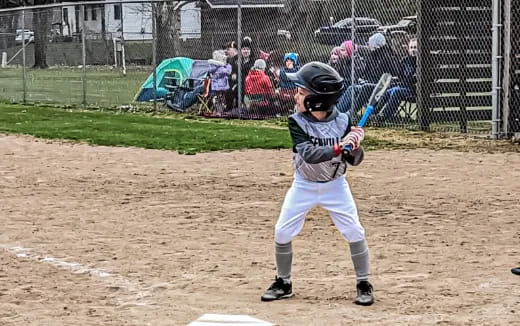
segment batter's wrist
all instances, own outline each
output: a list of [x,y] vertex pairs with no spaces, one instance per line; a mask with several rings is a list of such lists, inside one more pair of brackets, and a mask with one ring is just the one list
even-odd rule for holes
[[333,150],[336,155],[337,156],[341,154],[342,153],[342,149],[338,143],[337,143],[333,145]]

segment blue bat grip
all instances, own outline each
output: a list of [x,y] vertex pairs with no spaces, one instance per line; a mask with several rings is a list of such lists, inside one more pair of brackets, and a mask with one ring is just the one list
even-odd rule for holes
[[370,104],[367,108],[360,121],[358,124],[358,127],[364,127],[369,117],[374,109],[375,108],[371,105]]
[[[374,109],[375,108],[371,105],[368,105],[367,108],[358,124],[358,127],[364,127],[364,126],[368,120],[369,117]],[[350,152],[352,148],[350,145],[348,145],[344,147],[344,151],[346,151]]]

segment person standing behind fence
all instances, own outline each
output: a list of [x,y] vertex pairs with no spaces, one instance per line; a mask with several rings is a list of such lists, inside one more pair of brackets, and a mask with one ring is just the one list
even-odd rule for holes
[[226,95],[230,88],[229,83],[229,77],[232,71],[232,66],[227,62],[227,58],[224,50],[217,50],[213,52],[213,58],[207,61],[212,64],[212,68],[210,69],[211,81],[211,95],[214,99],[215,109],[218,112],[223,112],[226,108]]
[[242,89],[242,101],[244,101],[245,89],[245,82],[246,78],[250,71],[253,67],[255,60],[255,56],[252,50],[252,41],[250,37],[246,36],[243,40],[241,46],[242,46],[241,50],[242,58],[241,67]]
[[234,109],[234,101],[237,96],[238,71],[238,47],[235,41],[232,41],[227,43],[226,47],[227,63],[231,65],[232,69],[231,74],[229,80],[229,84],[230,88],[226,94],[226,106],[228,110]]

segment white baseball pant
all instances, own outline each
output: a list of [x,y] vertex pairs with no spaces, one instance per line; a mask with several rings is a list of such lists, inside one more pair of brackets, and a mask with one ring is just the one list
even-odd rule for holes
[[307,213],[313,208],[317,206],[321,206],[328,211],[335,225],[345,239],[350,242],[357,242],[365,239],[365,232],[363,227],[360,223],[356,206],[348,184],[345,177],[343,176],[329,182],[324,183],[312,182],[304,179],[296,173],[291,187],[288,191],[284,200],[278,221],[275,227],[275,241],[280,244],[290,243],[295,236],[300,233],[303,227]]

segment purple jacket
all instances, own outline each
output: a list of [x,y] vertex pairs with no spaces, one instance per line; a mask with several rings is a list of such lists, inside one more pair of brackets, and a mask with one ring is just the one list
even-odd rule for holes
[[233,67],[229,64],[221,66],[213,66],[210,71],[211,75],[211,91],[225,91],[229,90],[229,85],[228,78],[230,75]]

